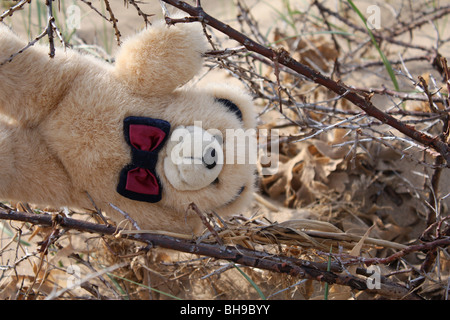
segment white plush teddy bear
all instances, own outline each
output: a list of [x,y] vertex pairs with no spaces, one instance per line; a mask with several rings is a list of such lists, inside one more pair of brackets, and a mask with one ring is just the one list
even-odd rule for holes
[[[255,126],[255,116],[251,99],[244,93],[223,83],[207,88],[182,87],[202,68],[202,57],[207,45],[200,25],[196,23],[168,26],[159,22],[126,41],[121,47],[114,66],[69,49],[57,50],[54,59],[49,58],[46,46],[36,45],[15,56],[11,61],[0,66],[0,200],[12,200],[59,207],[92,208],[92,201],[116,221],[125,219],[111,204],[129,214],[142,229],[163,230],[188,233],[197,225],[198,217],[186,214],[187,207],[193,202],[202,210],[215,212],[220,215],[239,214],[249,205],[254,188],[255,166],[247,155],[254,150],[253,141],[247,144],[226,137],[233,133],[244,132],[245,137]],[[0,25],[0,64],[27,45],[20,39],[5,26]]]

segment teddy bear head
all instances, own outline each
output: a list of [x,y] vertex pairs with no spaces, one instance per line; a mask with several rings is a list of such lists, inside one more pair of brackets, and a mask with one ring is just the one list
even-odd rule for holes
[[[250,97],[240,89],[222,83],[201,88],[185,85],[202,68],[202,55],[207,48],[202,30],[198,25],[184,25],[182,26],[156,26],[125,43],[117,58],[115,70],[118,79],[133,93],[151,101],[159,101],[159,105],[154,112],[154,116],[148,117],[151,112],[140,110],[130,114],[124,121],[124,135],[126,143],[131,150],[131,161],[122,170],[117,190],[123,196],[134,201],[150,202],[157,206],[183,214],[190,203],[194,203],[202,210],[213,211],[223,215],[240,212],[248,205],[254,190],[256,144],[254,107]],[[154,37],[149,36],[154,32],[158,33],[158,42],[153,41]]]

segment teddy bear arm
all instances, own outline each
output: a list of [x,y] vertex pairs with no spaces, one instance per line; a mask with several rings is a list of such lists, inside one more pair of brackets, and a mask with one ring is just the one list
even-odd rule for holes
[[27,46],[27,42],[22,40],[5,26],[0,25],[0,113],[9,117],[26,126],[35,126],[59,104],[76,74],[72,57],[74,53],[57,50],[56,56],[52,59],[48,54],[48,46],[36,44],[23,50]]
[[0,122],[0,162],[0,170],[1,174],[0,185],[0,201],[20,201],[43,205],[52,205],[58,207],[70,205],[74,203],[76,194],[73,187],[71,180],[60,161],[50,152],[46,144],[37,129],[19,127]]
[[206,50],[206,41],[200,24],[196,23],[170,26],[160,23],[148,28],[124,43],[116,59],[115,74],[130,90],[140,95],[151,96],[164,95],[170,93],[176,88],[185,84],[202,68],[202,55]]

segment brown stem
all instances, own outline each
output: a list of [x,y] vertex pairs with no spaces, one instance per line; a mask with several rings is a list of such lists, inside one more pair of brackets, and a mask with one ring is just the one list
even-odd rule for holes
[[73,229],[85,232],[96,233],[104,235],[115,235],[122,238],[143,242],[153,247],[158,246],[164,248],[231,261],[247,266],[271,271],[323,282],[347,286],[356,290],[364,290],[390,297],[395,298],[422,299],[404,287],[394,283],[381,283],[380,289],[369,289],[365,280],[351,275],[341,274],[324,270],[324,264],[301,260],[290,257],[275,256],[268,253],[235,246],[218,246],[217,244],[199,243],[185,239],[181,239],[159,234],[143,233],[121,234],[119,229],[110,225],[97,224],[65,217],[60,215],[38,214],[14,211],[6,208],[0,208],[0,219],[28,222],[35,225],[56,226],[66,229]]
[[175,0],[161,0],[189,14],[197,19],[201,18],[202,22],[227,35],[232,39],[237,41],[243,45],[250,51],[255,52],[271,60],[277,55],[277,62],[295,71],[316,83],[320,84],[351,102],[369,115],[394,128],[414,140],[439,152],[446,161],[446,166],[450,168],[450,147],[447,143],[416,130],[413,126],[408,125],[387,114],[376,107],[372,104],[367,96],[362,96],[341,82],[337,82],[299,62],[294,59],[285,51],[280,54],[271,49],[256,42],[228,25],[209,15],[204,11],[202,7],[194,7],[183,1]]
[[109,3],[109,0],[103,0],[105,4],[106,9],[109,13],[110,17],[109,21],[111,22],[115,31],[116,40],[118,45],[120,46],[121,42],[120,38],[121,36],[121,34],[118,28],[117,22],[119,21],[116,19],[114,14]]
[[53,0],[46,0],[47,11],[48,21],[47,28],[47,32],[50,50],[49,55],[52,59],[53,58],[55,54],[54,37],[53,30],[53,26],[52,24],[54,20],[52,5]]
[[[393,262],[413,252],[428,251],[432,251],[439,247],[445,247],[450,245],[450,238],[446,237],[436,240],[420,244],[414,245],[409,246],[387,257],[383,258],[362,258],[356,257],[352,258],[348,256],[351,259],[345,263],[347,264],[363,263],[367,266],[379,264],[388,264]],[[327,255],[327,253],[321,253]]]

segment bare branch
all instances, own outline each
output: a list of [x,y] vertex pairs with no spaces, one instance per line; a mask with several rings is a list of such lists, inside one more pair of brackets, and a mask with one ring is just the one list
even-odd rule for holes
[[112,23],[115,33],[117,43],[120,47],[121,41],[120,39],[121,35],[121,34],[118,28],[117,22],[119,21],[116,19],[112,9],[111,8],[109,1],[110,0],[103,0],[105,4],[106,9],[108,12],[110,16],[110,17],[109,21]]
[[25,4],[27,4],[31,3],[31,0],[22,0],[15,5],[11,7],[3,13],[0,16],[0,21],[1,23],[4,19],[5,18],[13,15],[14,13],[15,12],[21,10]]
[[[256,42],[245,35],[226,24],[204,12],[203,7],[194,7],[183,1],[175,0],[162,0],[162,1],[188,13],[197,21],[200,16],[202,22],[223,33],[242,44],[250,51],[255,52],[269,59],[273,59],[274,55],[278,57],[277,62],[295,71],[316,83],[320,84],[351,102],[369,115],[388,125],[427,147],[433,148],[442,155],[446,162],[447,167],[450,167],[450,146],[446,143],[437,138],[417,130],[412,126],[405,124],[374,106],[370,101],[370,97],[366,95],[361,97],[360,93],[347,86],[341,82],[337,82],[312,69],[309,67],[300,63],[294,59],[286,52],[277,55],[274,49],[267,47]],[[177,21],[169,20],[168,23],[176,23]]]
[[[193,241],[160,234],[142,233],[126,233],[122,234],[120,229],[110,225],[96,224],[66,217],[61,215],[35,214],[4,209],[0,207],[0,219],[7,220],[21,221],[44,226],[54,226],[69,230],[77,230],[86,232],[119,237],[145,243],[154,247],[160,247],[198,255],[202,255],[235,262],[247,266],[317,281],[347,286],[355,290],[365,290],[390,297],[413,299],[421,299],[416,294],[412,293],[405,287],[392,283],[382,283],[380,289],[372,289],[368,288],[365,280],[351,275],[343,275],[330,271],[326,271],[326,264],[321,264],[289,257],[277,256],[260,251],[252,250],[238,246],[229,246],[224,247],[216,244],[206,243],[197,243]],[[400,252],[418,250],[423,248],[411,247]]]

